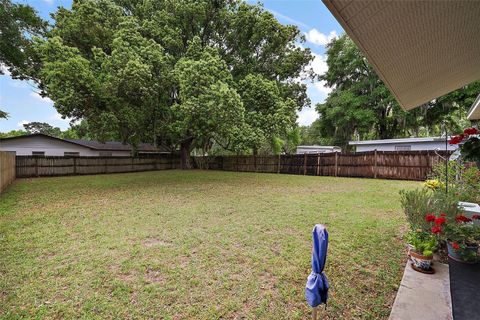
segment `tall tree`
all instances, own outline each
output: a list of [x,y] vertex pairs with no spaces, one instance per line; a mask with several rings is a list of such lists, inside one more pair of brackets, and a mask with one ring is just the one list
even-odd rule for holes
[[333,89],[324,103],[316,106],[320,116],[320,129],[323,135],[331,138],[331,143],[343,146],[357,133],[361,137],[375,136],[379,138],[388,138],[396,135],[406,114],[400,107],[368,62],[350,38],[346,34],[331,41],[327,47],[327,59],[328,71],[319,77]]
[[304,40],[295,26],[283,26],[268,12],[258,5],[251,5],[239,0],[147,0],[143,1],[123,0],[87,0],[73,2],[72,10],[61,9],[53,16],[55,23],[47,38],[37,40],[37,51],[43,63],[40,75],[43,92],[51,98],[60,114],[75,119],[85,119],[98,137],[103,132],[118,132],[119,138],[133,144],[143,141],[181,146],[184,167],[189,167],[188,156],[193,148],[208,149],[215,143],[229,150],[256,149],[261,143],[285,134],[295,128],[296,111],[309,104],[305,85],[296,83],[295,79],[306,72],[307,77],[313,76],[312,72],[305,69],[313,57],[308,49],[302,49],[294,44]]

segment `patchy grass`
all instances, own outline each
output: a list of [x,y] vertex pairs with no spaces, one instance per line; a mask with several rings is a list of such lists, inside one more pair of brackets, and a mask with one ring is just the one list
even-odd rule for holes
[[401,277],[404,259],[401,237],[406,222],[399,206],[398,190],[418,186],[415,182],[205,171],[158,171],[141,173],[18,180],[0,198],[0,317],[4,319],[33,318],[82,318],[89,319],[146,318],[169,319],[305,319],[311,313],[304,300],[304,287],[310,268],[311,230],[315,223],[327,224],[330,234],[330,244],[326,272],[332,286],[328,309],[320,312],[325,319],[374,319],[387,318]]

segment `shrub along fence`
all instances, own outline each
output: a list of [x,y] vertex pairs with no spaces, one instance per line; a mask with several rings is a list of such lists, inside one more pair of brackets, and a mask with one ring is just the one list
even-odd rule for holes
[[118,173],[131,172],[174,169],[179,167],[179,161],[178,157],[169,155],[163,155],[159,157],[138,158],[128,157],[66,157],[48,156],[44,157],[24,156],[16,156],[16,173],[17,177],[61,176],[68,175],[102,174],[109,173]]
[[426,179],[433,166],[443,160],[442,157],[449,156],[447,152],[420,151],[403,151],[399,152],[377,151],[349,153],[330,153],[291,155],[268,156],[228,156],[206,157],[194,157],[195,168],[245,172],[258,172],[326,176],[354,177],[393,179],[412,180],[422,180]]
[[0,193],[5,190],[8,185],[15,179],[16,170],[15,169],[15,155],[11,153],[4,152],[0,152]]

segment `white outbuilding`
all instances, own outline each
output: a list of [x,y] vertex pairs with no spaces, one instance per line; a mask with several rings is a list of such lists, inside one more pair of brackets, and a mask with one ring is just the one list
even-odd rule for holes
[[296,154],[305,154],[305,153],[309,154],[328,153],[337,152],[341,152],[341,148],[336,146],[330,146],[310,145],[305,145],[301,146],[297,146],[297,149]]
[[454,145],[446,144],[445,137],[428,137],[424,138],[406,138],[392,139],[372,140],[354,141],[350,141],[348,145],[354,146],[357,152],[376,151],[426,151],[430,150],[432,151],[436,150],[443,151],[447,148],[452,151],[457,149],[459,145]]

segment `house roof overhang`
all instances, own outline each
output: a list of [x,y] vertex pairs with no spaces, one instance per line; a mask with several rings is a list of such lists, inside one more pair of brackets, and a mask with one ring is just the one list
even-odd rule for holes
[[365,1],[343,0],[322,0],[342,26],[346,32],[359,47],[400,104],[405,110],[409,110],[472,82],[480,79],[480,24],[478,20],[480,16],[480,1]]
[[468,112],[467,117],[470,120],[480,120],[480,94],[479,94],[476,99],[472,106]]

